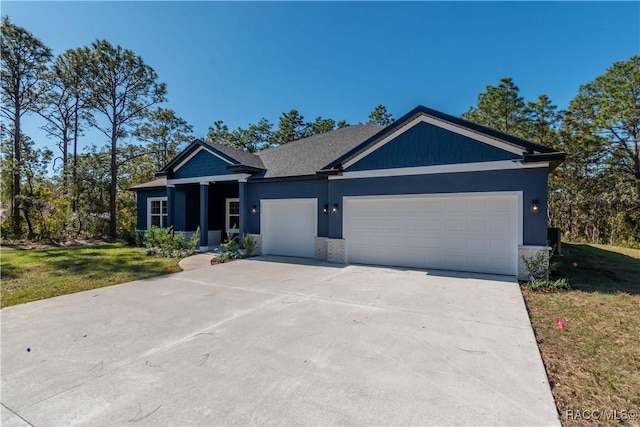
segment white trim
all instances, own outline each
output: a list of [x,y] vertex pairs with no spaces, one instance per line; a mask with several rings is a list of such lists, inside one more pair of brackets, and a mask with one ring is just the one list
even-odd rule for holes
[[246,179],[251,176],[248,174],[227,174],[229,175],[224,175],[202,176],[186,178],[172,179],[167,179],[167,184],[177,184],[200,183],[207,184],[211,182],[222,181],[237,181],[244,179]]
[[517,147],[512,144],[502,140],[484,135],[474,131],[422,113],[419,116],[362,152],[343,164],[343,168],[347,168],[399,136],[421,122],[425,122],[452,132],[465,136],[492,146],[521,156],[525,150],[521,147]]
[[524,245],[520,244],[518,248],[525,249],[544,250],[549,250],[553,249],[552,247],[548,246],[530,245]]
[[[147,197],[147,230],[151,229],[151,203],[154,201],[160,201],[160,216],[161,218],[160,223],[162,227],[162,216],[166,217],[168,220],[168,199],[165,195],[161,197]],[[162,214],[162,200],[167,204],[167,214]]]
[[470,163],[461,163],[441,165],[400,168],[367,170],[359,171],[343,172],[342,175],[330,175],[328,180],[341,179],[348,179],[367,178],[418,175],[453,173],[472,172],[498,170],[505,170],[547,167],[549,166],[548,162],[524,164],[518,161],[505,160],[499,161],[480,162]]
[[182,167],[183,166],[196,155],[201,151],[202,151],[202,147],[199,147],[195,150],[176,166],[173,170],[176,171]]
[[[225,201],[225,227],[227,234],[228,232],[239,233],[239,228],[233,229],[230,228],[231,226],[229,219],[230,211],[230,203],[233,202],[238,202],[239,204],[239,198],[226,198]],[[243,213],[239,212],[238,217]],[[239,218],[237,226],[239,227]]]
[[202,146],[200,146],[195,150],[178,164],[173,168],[173,172],[177,171],[179,169],[183,166],[194,157],[203,150],[211,154],[220,159],[226,163],[230,165],[234,164],[216,153]]

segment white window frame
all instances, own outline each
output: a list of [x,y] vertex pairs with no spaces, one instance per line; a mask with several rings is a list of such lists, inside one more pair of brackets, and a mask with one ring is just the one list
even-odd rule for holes
[[[227,232],[239,233],[239,228],[234,229],[230,228],[233,225],[230,220],[230,204],[233,202],[239,202],[239,198],[226,198],[226,204],[225,202],[226,207],[225,212],[225,227]],[[239,219],[236,224],[238,228],[240,226],[239,221],[241,213],[239,208],[239,212],[237,215]],[[237,214],[233,214],[234,216]]]
[[[168,226],[168,200],[166,196],[164,197],[151,197],[147,198],[147,230],[151,229],[152,220],[152,216],[158,216],[158,214],[152,214],[151,208],[152,202],[156,201],[160,201],[160,225],[166,227]],[[167,205],[167,214],[162,214],[162,201]],[[162,221],[164,216],[164,222]]]

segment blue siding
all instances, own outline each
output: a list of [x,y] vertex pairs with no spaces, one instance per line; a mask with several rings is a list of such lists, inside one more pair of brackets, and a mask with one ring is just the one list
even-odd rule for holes
[[[473,192],[523,191],[523,245],[545,245],[547,238],[547,168],[533,168],[521,170],[491,171],[424,175],[359,179],[329,180],[329,206],[337,202],[341,208],[338,214],[330,214],[328,236],[332,238],[342,238],[342,205],[344,196],[418,194]],[[539,200],[541,209],[538,214],[531,214],[530,209],[531,200]]]
[[249,182],[247,185],[247,217],[245,224],[248,232],[258,234],[260,233],[260,218],[261,212],[254,214],[249,213],[254,204],[260,210],[260,199],[267,199],[308,198],[318,198],[318,236],[328,237],[328,215],[322,212],[323,205],[328,204],[327,189],[327,181],[325,177],[319,179],[280,181]]
[[[141,230],[145,230],[147,227],[147,199],[150,197],[163,197],[167,196],[166,189],[153,189],[149,190],[137,190],[137,229]],[[180,209],[180,207],[176,206],[176,214]]]
[[188,231],[195,231],[199,224],[200,219],[199,214],[200,198],[199,189],[199,185],[193,185],[177,186],[180,190],[184,192],[185,198],[184,205],[181,207],[177,207],[178,210],[182,209],[184,217],[184,224],[182,229]]
[[234,173],[227,169],[228,164],[219,158],[204,150],[202,150],[174,173],[173,178],[186,178],[202,176],[221,175]]
[[173,222],[174,230],[186,230],[185,224],[186,222],[186,195],[185,191],[176,186],[174,194],[174,204],[173,208],[174,220]]
[[[532,168],[521,170],[491,171],[357,179],[335,180],[318,179],[248,182],[246,191],[247,199],[245,206],[246,232],[260,234],[260,211],[256,215],[249,213],[253,205],[260,207],[260,199],[311,198],[318,198],[318,236],[342,238],[343,196],[450,193],[469,192],[523,191],[523,244],[528,245],[546,245],[547,212],[547,168]],[[175,229],[195,229],[200,220],[197,211],[199,199],[196,188],[177,186],[175,193]],[[145,229],[147,220],[147,198],[167,196],[166,190],[154,189],[137,191],[137,229]],[[325,204],[330,206],[336,203],[340,206],[339,214],[326,214],[321,211]],[[531,200],[539,200],[541,208],[540,213],[533,215],[530,211]],[[214,184],[213,193],[217,194]]]
[[517,159],[522,157],[509,152],[427,123],[421,122],[346,169],[348,171],[424,166],[448,164]]

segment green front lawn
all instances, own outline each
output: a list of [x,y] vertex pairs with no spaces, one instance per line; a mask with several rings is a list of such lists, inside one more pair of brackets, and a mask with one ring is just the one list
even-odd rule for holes
[[2,283],[0,297],[2,307],[113,285],[169,273],[168,266],[173,272],[180,271],[177,259],[146,256],[145,249],[128,247],[121,244],[108,244],[97,246],[80,246],[45,249],[17,250],[3,250],[0,254],[1,277]]
[[[572,289],[568,291],[545,293],[523,290],[524,295],[538,343],[547,371],[561,419],[565,426],[583,425],[585,420],[576,419],[575,411],[617,411],[618,418],[624,417],[625,411],[640,411],[640,250],[601,245],[573,244],[563,243],[563,253],[558,273],[568,278]],[[601,420],[595,424],[619,424],[620,420]],[[561,318],[565,324],[565,329],[560,329],[555,322]],[[627,420],[623,424],[630,425],[639,425],[639,420]]]

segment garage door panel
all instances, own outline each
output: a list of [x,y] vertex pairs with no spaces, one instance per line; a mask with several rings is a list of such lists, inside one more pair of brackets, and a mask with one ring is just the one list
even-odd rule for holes
[[[491,231],[496,232],[503,230],[504,230],[505,226],[505,224],[499,219],[495,217],[493,217],[487,220],[487,229]],[[513,226],[513,221],[510,221],[508,225],[507,223],[507,228],[511,229]]]
[[314,258],[314,241],[317,234],[317,201],[313,199],[284,199],[282,200],[263,200],[261,212],[261,233],[263,237],[263,254]]
[[445,222],[443,219],[431,218],[426,218],[424,222],[424,230],[428,230],[434,233],[436,232],[440,232],[444,227]]
[[483,251],[491,248],[491,243],[481,236],[468,236],[466,240],[467,244],[466,243],[466,248],[474,251]]
[[477,270],[481,269],[486,268],[486,266],[487,260],[485,256],[478,256],[468,255],[466,259],[466,269],[471,270]]
[[444,208],[447,212],[452,213],[461,212],[466,212],[467,210],[466,201],[462,200],[448,199],[443,201]]
[[452,232],[455,231],[466,231],[467,229],[466,218],[461,217],[455,218],[457,217],[454,217],[446,219],[445,226],[445,230]]
[[497,196],[454,196],[417,196],[368,199],[350,198],[345,201],[344,230],[348,261],[362,263],[509,274],[515,274],[517,243],[517,197],[513,195]]

